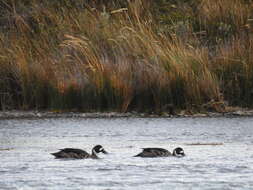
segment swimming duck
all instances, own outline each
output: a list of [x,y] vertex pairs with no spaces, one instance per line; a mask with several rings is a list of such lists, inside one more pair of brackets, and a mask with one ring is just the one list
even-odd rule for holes
[[140,153],[134,156],[135,157],[150,157],[148,158],[157,157],[168,157],[170,156],[181,157],[185,156],[184,151],[181,147],[178,147],[173,150],[173,153],[172,153],[169,151],[165,149],[161,148],[143,148],[143,151]]
[[50,153],[56,157],[54,158],[66,158],[81,159],[85,159],[89,158],[96,159],[100,158],[96,155],[101,152],[105,154],[107,154],[107,153],[104,148],[100,145],[95,145],[92,150],[92,154],[90,154],[85,151],[81,149],[69,148],[60,149],[60,151],[55,153]]

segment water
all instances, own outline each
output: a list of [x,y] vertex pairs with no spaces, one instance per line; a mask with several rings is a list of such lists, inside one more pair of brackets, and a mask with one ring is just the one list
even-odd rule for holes
[[[202,190],[225,189],[253,189],[253,183],[253,118],[192,118],[162,119],[130,118],[128,119],[44,119],[0,120],[0,189],[21,190],[46,190],[50,189],[63,190],[73,189],[116,190],[132,189],[136,190],[173,189],[197,189]],[[99,156],[103,159],[95,160],[90,159],[84,160],[63,160],[55,159],[49,153],[54,152],[61,148],[70,147],[81,148],[90,151],[95,144],[101,144],[111,154]],[[140,152],[142,147],[161,147],[171,150],[178,146],[183,147],[187,156],[183,158],[137,158],[132,156]],[[211,145],[193,146],[192,143],[222,143],[222,145],[213,146]]]

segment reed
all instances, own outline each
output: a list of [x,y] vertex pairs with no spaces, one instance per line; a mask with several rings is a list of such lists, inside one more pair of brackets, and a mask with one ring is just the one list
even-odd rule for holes
[[[39,109],[93,111],[108,111],[112,110],[123,112],[134,110],[138,111],[162,113],[166,111],[172,112],[176,109],[201,109],[203,105],[209,102],[223,101],[223,97],[234,105],[251,105],[251,95],[248,91],[252,86],[252,60],[250,52],[252,48],[252,40],[249,34],[251,29],[250,20],[252,7],[242,1],[233,0],[236,6],[232,6],[227,0],[218,0],[213,4],[207,0],[201,0],[198,5],[193,3],[176,4],[171,1],[148,2],[140,0],[128,1],[107,1],[103,3],[76,1],[72,3],[67,0],[41,2],[37,0],[23,2],[15,0],[10,2],[1,1],[6,8],[1,14],[0,24],[4,26],[0,31],[0,109]],[[221,36],[223,43],[215,42],[211,48],[208,42],[213,40],[217,33],[213,33],[217,24],[222,22],[231,25],[233,30],[229,36]],[[165,2],[167,6],[172,6],[181,16],[169,15],[165,18],[161,18],[154,7],[161,6]],[[205,29],[204,36],[197,35]],[[169,22],[161,22],[162,19],[169,19]],[[187,9],[186,17],[182,16]],[[236,91],[240,94],[240,100]]]
[[252,15],[252,1],[232,0],[231,1],[227,0],[213,0],[215,1],[207,0],[203,0],[198,7],[198,14],[200,21],[201,25],[207,30],[208,34],[218,37],[222,39],[229,36],[240,33],[243,28],[248,24],[248,19],[250,19]]
[[219,49],[219,54],[214,61],[215,67],[215,71],[219,77],[221,82],[220,82],[222,87],[225,98],[229,101],[231,105],[238,106],[251,107],[253,104],[252,100],[253,94],[252,88],[253,86],[253,58],[252,54],[253,50],[253,36],[252,35],[248,36],[238,36],[232,39],[230,43],[223,44]]

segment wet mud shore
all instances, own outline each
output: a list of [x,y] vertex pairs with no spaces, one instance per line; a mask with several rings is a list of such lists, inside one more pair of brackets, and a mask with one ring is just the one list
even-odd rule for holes
[[80,112],[50,111],[37,111],[33,110],[29,111],[21,111],[17,110],[5,111],[0,111],[0,119],[11,119],[34,118],[123,118],[127,117],[136,118],[168,118],[191,117],[252,117],[253,115],[253,109],[235,108],[230,111],[219,113],[221,112],[212,112],[194,113],[184,110],[181,111],[176,114],[172,115],[168,113],[165,112],[160,114],[150,113],[126,112],[128,113],[110,112],[88,112],[86,113]]

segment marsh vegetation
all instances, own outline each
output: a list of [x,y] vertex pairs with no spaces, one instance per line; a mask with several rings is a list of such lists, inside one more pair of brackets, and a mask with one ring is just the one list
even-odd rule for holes
[[158,0],[154,1],[140,0],[118,0],[114,1],[104,0],[89,1],[77,0],[56,0],[46,1],[36,0],[12,1],[0,0],[0,109],[37,109],[60,110],[97,111],[117,111],[121,112],[132,111],[161,113],[167,111],[172,112],[176,109],[185,109],[193,111],[209,110],[221,112],[226,111],[226,105],[253,107],[253,0]]

